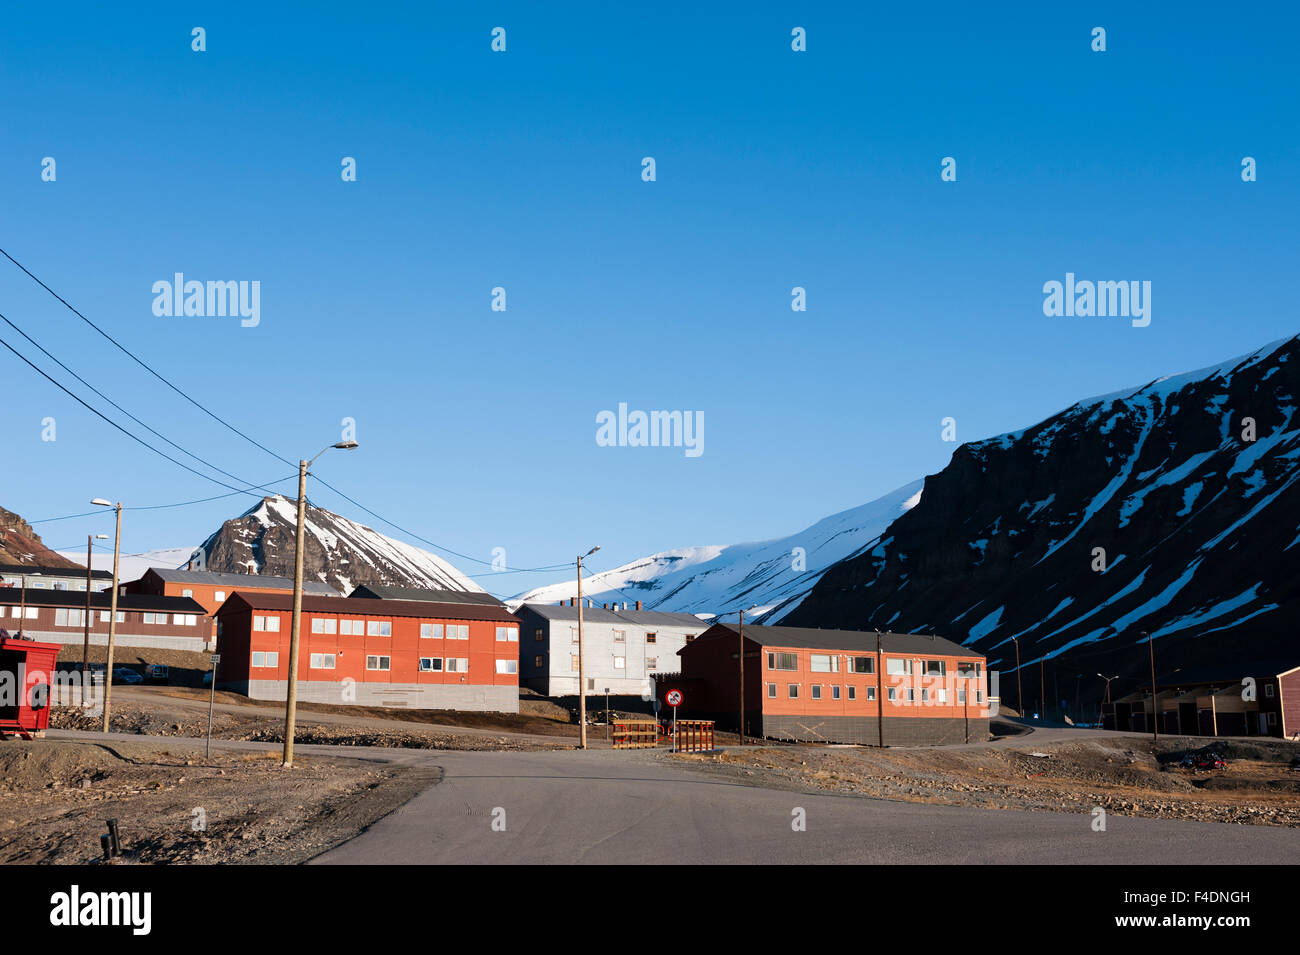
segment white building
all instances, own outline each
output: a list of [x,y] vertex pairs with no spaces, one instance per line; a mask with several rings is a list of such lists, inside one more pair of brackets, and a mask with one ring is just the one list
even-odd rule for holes
[[[639,604],[629,611],[624,603],[617,608],[583,607],[584,665],[588,694],[637,695],[653,691],[653,674],[681,672],[678,651],[709,625],[692,614],[642,611]],[[548,696],[572,696],[578,694],[578,607],[568,604],[524,604],[514,612],[520,621],[519,671],[520,685]]]
[[[2,564],[0,568],[0,586],[20,588],[24,585],[31,590],[50,590],[87,591],[87,576],[85,568],[52,567],[18,564]],[[91,591],[97,592],[109,589],[112,584],[112,574],[108,571],[91,571]]]

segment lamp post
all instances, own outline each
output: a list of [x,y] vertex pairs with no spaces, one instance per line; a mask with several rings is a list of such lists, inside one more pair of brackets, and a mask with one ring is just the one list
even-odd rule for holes
[[1142,636],[1146,637],[1149,653],[1152,699],[1152,723],[1153,741],[1158,741],[1158,727],[1159,717],[1156,688],[1154,662],[1154,652],[1152,638],[1148,632],[1142,632]]
[[115,507],[115,522],[113,572],[105,671],[102,728],[103,732],[108,733],[110,716],[109,710],[113,672],[113,664],[119,579],[120,539],[122,504],[119,500],[115,505],[107,499],[97,498],[90,501],[95,506]]
[[1017,637],[1011,637],[1015,646],[1017,664],[1016,668],[1017,678],[1017,707],[1020,712],[1021,719],[1024,718],[1020,668],[1020,657]]
[[91,604],[92,582],[92,547],[94,539],[107,539],[107,535],[101,534],[97,535],[88,535],[87,558],[86,596],[83,625],[83,655],[81,675],[81,701],[84,706],[85,700],[86,682],[88,670],[88,653],[92,608]]
[[[294,586],[292,608],[292,617],[287,682],[285,727],[282,765],[286,768],[292,767],[296,711],[296,690],[301,610],[303,591],[303,573],[306,476],[312,463],[331,448],[346,450],[354,449],[359,445],[354,439],[333,444],[325,448],[310,460],[300,460],[299,464]],[[214,671],[213,680],[215,685],[216,675]]]
[[587,749],[586,706],[586,692],[583,621],[582,578],[582,561],[599,550],[601,546],[597,545],[583,555],[577,558],[577,594],[578,616],[578,642],[580,725],[580,749]]
[[1113,680],[1119,678],[1119,675],[1108,677],[1101,673],[1096,674],[1105,681],[1105,690],[1101,713],[1098,720],[1099,724],[1104,724],[1104,706],[1110,702],[1110,685]]

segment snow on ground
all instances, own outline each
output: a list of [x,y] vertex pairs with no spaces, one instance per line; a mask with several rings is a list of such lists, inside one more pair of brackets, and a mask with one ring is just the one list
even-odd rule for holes
[[[157,549],[139,554],[122,554],[119,560],[119,580],[124,581],[138,580],[150,567],[173,569],[184,567],[196,549],[195,547]],[[112,572],[113,556],[111,549],[106,553],[97,548],[92,556],[92,569]],[[84,566],[85,558],[85,550],[60,550],[60,554]]]

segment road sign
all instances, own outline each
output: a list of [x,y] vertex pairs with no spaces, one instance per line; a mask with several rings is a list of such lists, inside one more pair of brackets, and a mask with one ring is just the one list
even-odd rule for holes
[[671,706],[676,707],[681,705],[683,701],[683,694],[678,690],[674,689],[668,691],[665,697],[665,701]]
[[211,664],[216,665],[220,663],[221,657],[220,653],[215,653],[211,655],[210,660]]

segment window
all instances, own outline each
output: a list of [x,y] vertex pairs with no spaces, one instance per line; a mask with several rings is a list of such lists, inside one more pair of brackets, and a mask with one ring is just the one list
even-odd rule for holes
[[391,636],[391,621],[383,620],[372,620],[367,622],[367,636]]
[[310,657],[309,665],[311,669],[335,669],[336,654],[312,653]]
[[438,624],[422,623],[420,626],[420,638],[440,639],[443,638],[443,624]]
[[886,672],[890,675],[910,675],[913,671],[913,661],[909,659],[895,658],[887,658],[887,667]]
[[335,634],[337,627],[337,621],[332,618],[313,618],[312,623],[312,633],[317,634]]
[[647,632],[646,637],[646,644],[653,644],[657,643],[657,633],[653,632]]
[[[19,606],[12,607],[12,617],[17,618],[21,616],[24,619],[38,619],[38,608],[32,607],[22,608]],[[106,621],[108,618],[108,612],[103,610],[101,619]],[[124,618],[123,612],[118,612],[118,622],[123,622]]]
[[214,592],[214,600],[219,603],[224,601],[226,598],[226,592],[222,590],[218,590]]
[[422,672],[440,672],[443,668],[443,662],[441,658],[421,657],[419,660],[419,670]]
[[767,694],[768,698],[776,699],[777,694],[777,685],[773,683],[767,683]]
[[259,652],[256,651],[252,653],[251,665],[254,667],[262,667],[273,668],[278,667],[278,651]]
[[957,662],[956,667],[957,677],[965,679],[973,678],[978,675],[978,665],[974,661],[962,660]]
[[946,671],[945,661],[925,660],[921,661],[921,671],[923,675],[930,676],[944,676]]
[[173,614],[173,625],[194,626],[197,624],[197,615],[193,614]]
[[897,701],[896,689],[890,686],[887,690],[887,697],[888,701],[895,702]]
[[347,619],[349,620],[339,620],[339,632],[344,635],[357,635],[359,636],[364,634],[364,620]]
[[1274,686],[1271,684],[1266,684],[1264,688],[1265,692],[1265,696],[1268,698],[1274,698]]
[[370,671],[386,671],[390,670],[390,657],[381,655],[368,655],[366,658],[366,669]]
[[876,687],[866,687],[866,698],[868,701],[872,701],[876,700]]
[[854,673],[860,673],[869,674],[874,673],[874,658],[869,656],[855,656],[850,659],[850,671]]
[[535,641],[540,642],[544,641],[544,635],[543,628],[535,628]]
[[[105,622],[109,621],[110,611],[100,611],[100,621]],[[119,610],[116,615],[116,622],[121,623],[125,622],[125,612]],[[29,618],[34,618],[34,612],[29,608],[28,614]],[[14,616],[18,616],[17,607],[14,611]]]
[[963,688],[957,690],[957,704],[966,704],[967,691]]
[[685,642],[688,643],[692,642],[696,636],[695,634],[688,634],[685,638]]
[[810,668],[812,672],[829,673],[838,672],[838,668],[839,660],[838,655],[816,654],[810,654]]
[[254,631],[277,632],[280,630],[280,618],[277,616],[254,616],[253,621],[253,627]]
[[[922,696],[921,697],[922,702],[928,702],[930,698],[929,694],[929,690],[923,688],[921,692]],[[910,695],[913,692],[909,690]],[[909,698],[910,699],[912,698],[909,694]]]
[[615,669],[625,669],[626,665],[626,657],[615,655],[613,658],[613,665]]
[[657,669],[657,657],[646,657],[646,669]]
[[847,687],[847,698],[851,701],[856,700],[856,687],[851,685]]
[[832,689],[832,700],[839,700],[841,697],[841,687],[838,685],[833,685],[831,689]]
[[445,663],[445,669],[449,672],[467,672],[469,668],[469,662],[468,658],[446,658]]
[[182,597],[193,598],[193,590],[188,588],[182,590]]
[[915,702],[915,688],[906,688],[906,702]]
[[822,699],[822,686],[814,684],[810,687],[811,693],[811,699],[816,700]]
[[575,673],[579,671],[579,659],[578,655],[574,654],[571,657],[571,671]]
[[788,698],[793,699],[797,699],[799,696],[799,684],[788,684],[787,691],[788,689]]
[[937,695],[937,702],[941,704],[946,704],[947,700],[946,689],[941,688],[936,691]]
[[[143,618],[142,622],[145,624],[152,625],[166,622],[166,614],[158,614],[151,612],[144,612],[142,616]],[[157,619],[161,616],[161,620]]]
[[775,670],[786,670],[790,671],[797,670],[797,655],[793,653],[768,652],[768,669]]
[[1269,712],[1267,715],[1267,725],[1271,727],[1277,725],[1277,714],[1274,712]]
[[977,703],[983,703],[983,694],[982,690],[976,690],[976,699]]
[[496,641],[510,641],[517,642],[518,638],[518,630],[514,627],[504,626],[506,627],[498,626],[496,629]]
[[496,673],[501,674],[517,674],[517,661],[512,659],[496,659]]
[[55,614],[55,622],[56,626],[84,626],[85,618],[85,611],[80,609],[72,609],[58,608]]
[[626,642],[626,631],[624,630],[615,629],[613,632],[613,638],[614,642]]
[[538,669],[544,668],[545,664],[545,660],[544,656],[539,655],[534,657],[534,667]]
[[454,639],[469,640],[469,630],[468,625],[464,624],[460,625],[451,624],[447,624],[445,628],[446,639]]

